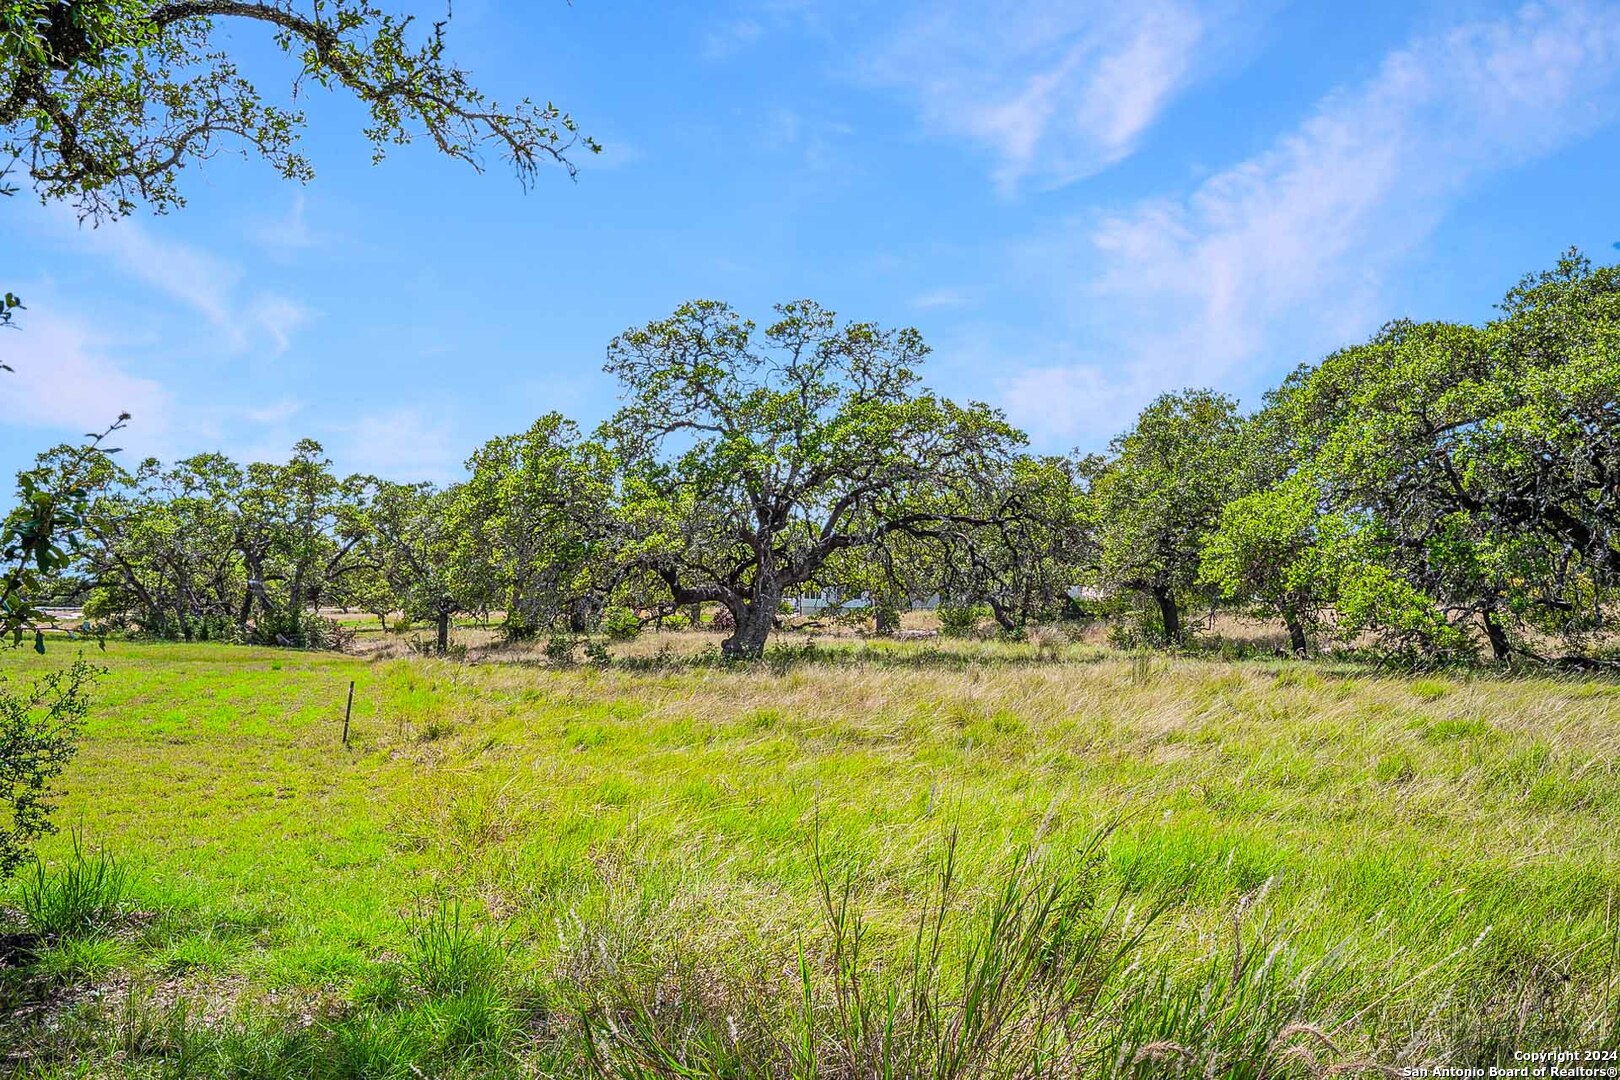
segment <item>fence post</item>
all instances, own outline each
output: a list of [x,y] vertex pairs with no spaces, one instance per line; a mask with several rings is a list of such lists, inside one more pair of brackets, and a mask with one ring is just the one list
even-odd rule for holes
[[342,736],[342,743],[346,748],[349,744],[349,739],[350,717],[352,710],[355,683],[352,679],[349,684]]

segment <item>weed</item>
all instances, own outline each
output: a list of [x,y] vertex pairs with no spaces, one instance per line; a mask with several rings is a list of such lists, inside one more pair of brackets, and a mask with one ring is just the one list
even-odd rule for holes
[[1414,696],[1423,701],[1430,702],[1439,700],[1449,695],[1453,689],[1452,684],[1446,680],[1431,678],[1421,678],[1413,681],[1410,685],[1410,689]]
[[99,847],[91,854],[85,850],[82,834],[74,829],[70,853],[54,871],[37,857],[23,876],[21,886],[21,904],[29,925],[35,932],[48,936],[68,935],[89,936],[105,932],[113,926],[127,897],[129,882],[126,867],[107,850]]
[[445,903],[418,926],[413,940],[415,976],[420,989],[430,997],[445,997],[493,987],[504,969],[507,958],[507,947],[495,932],[463,922],[461,908],[457,904]]
[[51,983],[60,984],[88,983],[100,981],[129,961],[132,952],[127,945],[115,939],[100,937],[65,937],[36,951],[29,965],[30,973]]

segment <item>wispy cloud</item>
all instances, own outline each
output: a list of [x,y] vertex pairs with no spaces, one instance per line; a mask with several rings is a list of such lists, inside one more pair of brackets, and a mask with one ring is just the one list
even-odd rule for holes
[[465,448],[457,443],[450,422],[413,405],[402,407],[366,415],[335,427],[328,448],[344,468],[401,481],[433,480],[439,482],[449,481],[458,474]]
[[1365,84],[1329,95],[1305,121],[1263,153],[1212,176],[1186,197],[1153,200],[1101,221],[1077,222],[1033,247],[1033,259],[1077,284],[1069,299],[1096,344],[1085,359],[1028,370],[1006,382],[1003,400],[1024,424],[1057,437],[1118,429],[1122,414],[1159,390],[1217,380],[1249,362],[1290,349],[1289,362],[1309,358],[1375,324],[1384,312],[1384,277],[1441,222],[1452,203],[1480,176],[1525,162],[1587,135],[1612,119],[1620,102],[1620,9],[1611,4],[1529,4],[1510,17],[1471,23],[1415,41],[1388,56]]
[[259,245],[273,255],[284,258],[304,249],[315,246],[317,238],[307,220],[307,201],[304,192],[295,192],[287,213],[279,218],[263,222],[252,230],[252,236]]
[[296,398],[288,396],[265,404],[247,409],[244,414],[247,419],[257,424],[270,425],[282,425],[304,410],[304,403]]
[[718,60],[727,58],[745,49],[764,34],[766,28],[754,18],[735,18],[723,22],[713,27],[705,34],[702,52],[705,59]]
[[122,220],[78,232],[83,245],[111,260],[123,273],[201,314],[220,335],[222,343],[232,352],[242,352],[257,343],[268,344],[273,352],[282,353],[289,347],[291,334],[309,318],[309,311],[298,301],[269,290],[247,288],[244,283],[246,276],[239,265],[177,240],[159,235],[138,221]]
[[710,62],[725,60],[754,48],[767,38],[783,31],[824,34],[827,15],[820,0],[746,0],[734,6],[732,13],[712,21],[702,33],[701,55]]
[[761,145],[772,151],[797,154],[807,170],[818,173],[847,168],[841,144],[853,134],[853,128],[846,123],[824,117],[807,117],[793,109],[779,107],[769,110],[761,128]]
[[169,430],[172,396],[159,382],[131,374],[109,355],[116,346],[80,322],[51,314],[42,303],[30,309],[24,330],[5,333],[0,341],[0,355],[15,371],[0,374],[0,413],[6,424],[63,430],[67,438],[108,427],[121,412],[133,414],[129,440],[146,448],[159,443]]
[[947,137],[966,138],[990,150],[996,158],[993,175],[1000,189],[1010,192],[1026,181],[1055,187],[1092,174],[1129,155],[1164,108],[1206,69],[1199,57],[1212,53],[1224,15],[1178,0],[1149,0],[1129,5],[1048,0],[1012,5],[954,1],[917,8],[885,44],[868,56],[862,70],[869,81],[898,88],[914,99],[927,126]]
[[914,307],[925,310],[932,309],[963,307],[971,303],[971,297],[960,289],[938,289],[922,293],[914,297],[911,302]]

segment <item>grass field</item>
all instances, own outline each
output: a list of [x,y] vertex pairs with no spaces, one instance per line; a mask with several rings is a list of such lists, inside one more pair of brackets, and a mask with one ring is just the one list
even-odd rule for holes
[[[1198,661],[1004,644],[856,644],[779,650],[763,665],[737,669],[690,659],[690,634],[606,668],[374,659],[231,647],[108,643],[96,707],[44,853],[47,871],[7,885],[13,931],[0,982],[0,1068],[24,1075],[304,1076],[579,1075],[1332,1075],[1413,1065],[1511,1063],[1514,1051],[1620,1047],[1620,683],[1460,676],[1411,678],[1323,664]],[[69,656],[0,655],[0,671],[15,680]],[[350,747],[339,742],[349,680],[356,683]]]

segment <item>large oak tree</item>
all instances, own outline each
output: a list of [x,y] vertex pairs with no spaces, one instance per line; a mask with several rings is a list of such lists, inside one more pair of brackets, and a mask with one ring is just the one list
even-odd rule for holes
[[[625,332],[609,344],[607,370],[622,382],[626,402],[608,427],[625,467],[622,513],[629,532],[626,560],[662,579],[675,604],[720,603],[732,613],[736,629],[722,647],[729,656],[752,656],[763,651],[786,590],[815,582],[834,554],[878,548],[897,535],[926,534],[962,506],[983,504],[964,493],[996,476],[1022,440],[997,412],[977,402],[962,407],[919,387],[916,369],[929,350],[916,330],[885,330],[867,322],[838,323],[834,313],[806,300],[777,306],[778,319],[762,331],[721,302],[699,301],[683,305],[670,317]],[[962,490],[962,498],[940,498],[940,491]]]

